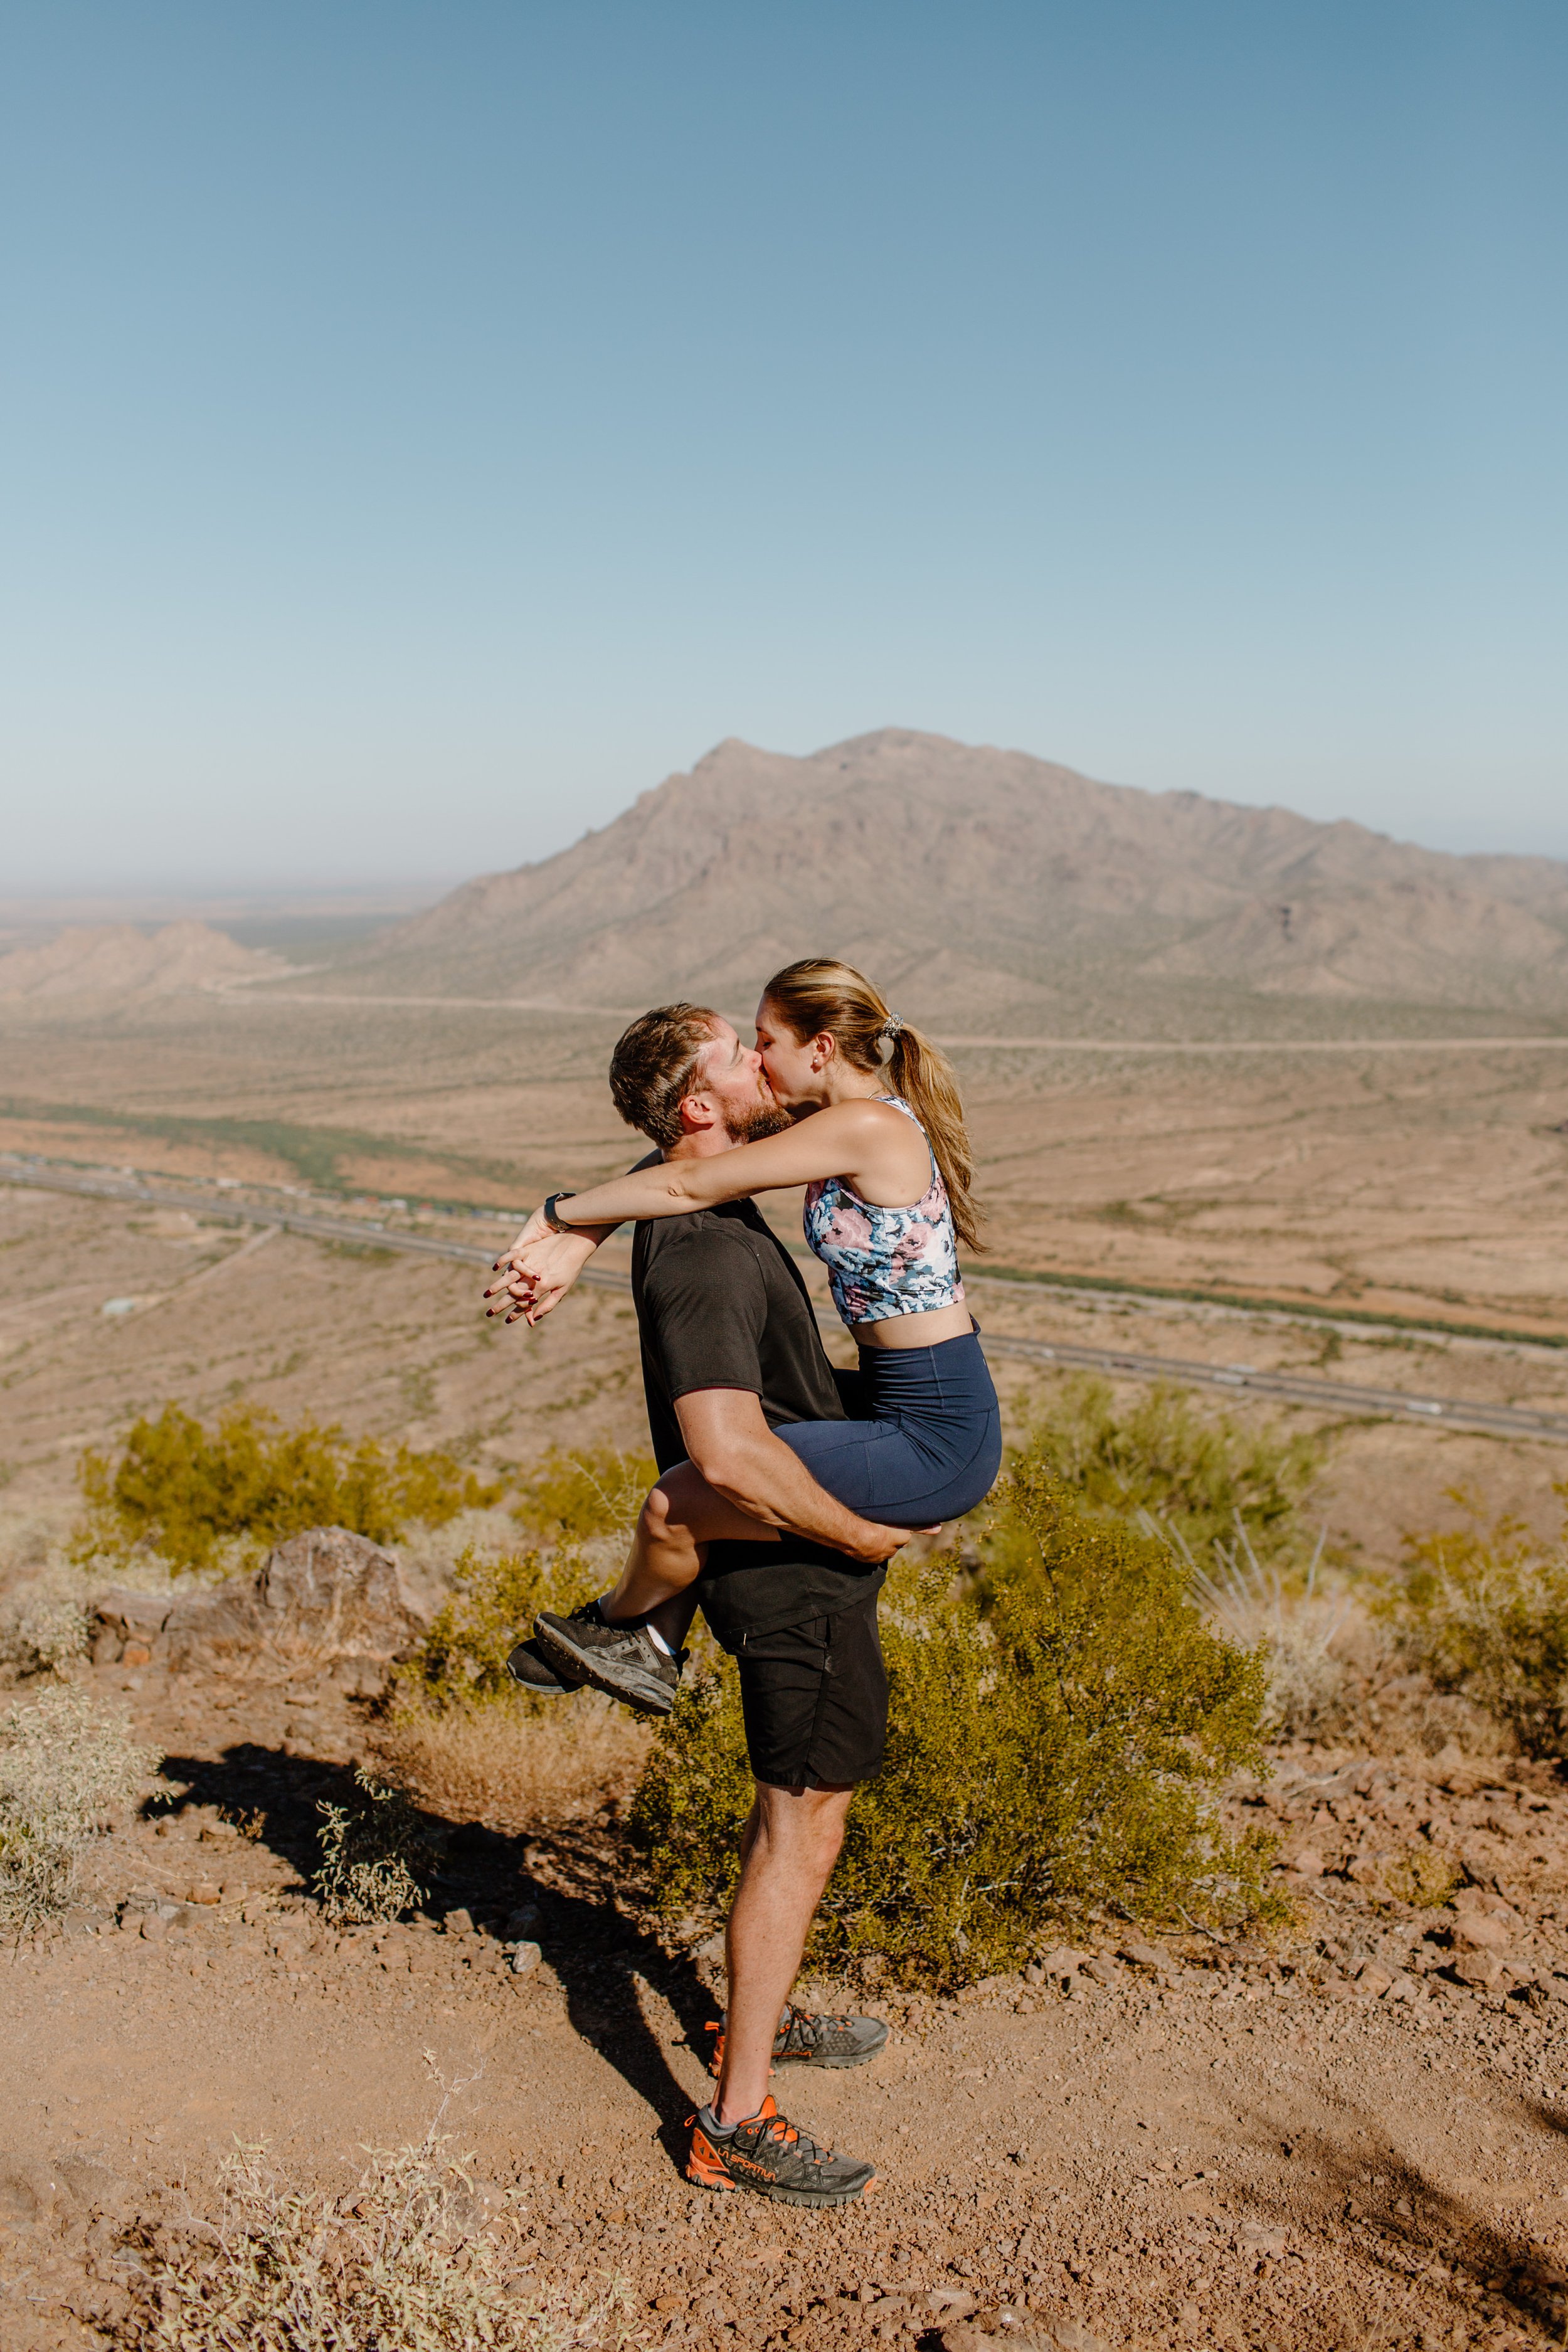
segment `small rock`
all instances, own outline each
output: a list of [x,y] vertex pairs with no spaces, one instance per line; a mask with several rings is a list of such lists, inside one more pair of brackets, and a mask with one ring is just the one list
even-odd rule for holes
[[465,2188],[455,2196],[449,2208],[450,2217],[459,2227],[476,2231],[505,2213],[506,2195],[496,2184],[481,2178],[468,2179]]
[[684,2294],[669,2292],[655,2296],[653,2303],[654,2311],[663,2314],[672,2314],[684,2311],[687,2306],[687,2298]]
[[76,2201],[68,2174],[54,2163],[26,2160],[13,2161],[0,2174],[0,2217],[21,2221],[67,2218]]
[[1059,1945],[1043,1955],[1037,1964],[1044,1978],[1057,1979],[1073,1977],[1083,1965],[1087,1956],[1081,1952],[1065,1945]]
[[1416,1999],[1419,1989],[1417,1979],[1406,1973],[1402,1972],[1395,1976],[1382,1997],[1390,2003],[1408,2002]]
[[994,2339],[969,2322],[961,2320],[952,2323],[943,2328],[940,2340],[943,2352],[994,2352]]
[[1055,2323],[1051,2331],[1057,2345],[1062,2347],[1062,2352],[1108,2352],[1102,2340],[1074,2320]]
[[219,1885],[208,1881],[202,1881],[192,1885],[188,1889],[185,1899],[190,1904],[206,1906],[218,1905],[222,1899],[222,1890]]
[[1463,1983],[1476,1988],[1488,1989],[1497,1984],[1504,1975],[1504,1965],[1495,1951],[1483,1949],[1459,1951],[1453,1963],[1453,1974]]
[[1312,1846],[1303,1846],[1295,1849],[1286,1856],[1289,1867],[1299,1876],[1315,1879],[1323,1876],[1326,1865],[1323,1854]]
[[1394,1981],[1394,1973],[1375,1959],[1368,1959],[1358,1971],[1357,1981],[1360,1990],[1374,1997],[1380,1997],[1387,1993]]
[[522,1941],[515,1946],[510,1954],[510,1972],[520,1977],[531,1973],[540,1964],[542,1958],[541,1947],[535,1941]]
[[1131,1965],[1145,1969],[1157,1971],[1168,1969],[1171,1963],[1169,1955],[1158,1948],[1143,1943],[1131,1943],[1120,1948],[1119,1958]]
[[1351,1981],[1336,1971],[1331,1971],[1324,1979],[1321,1989],[1325,1998],[1342,2001],[1352,1998],[1354,1990]]
[[460,1906],[447,1913],[443,1924],[445,1932],[450,1936],[465,1936],[472,1932],[474,1924],[469,1911],[466,1907]]
[[973,2310],[976,2297],[967,2289],[942,2286],[930,2290],[925,2298],[926,2308],[933,2315],[955,2318],[962,2317]]
[[1472,1950],[1507,1951],[1515,1939],[1509,1924],[1500,1917],[1477,1910],[1468,1909],[1455,1914],[1450,1929],[1452,1942],[1457,1948]]
[[144,1642],[133,1640],[125,1643],[121,1659],[121,1664],[132,1668],[145,1666],[151,1663],[152,1654],[151,1648]]
[[150,1913],[142,1916],[140,1923],[140,1934],[142,1938],[151,1941],[160,1941],[168,1935],[169,1922],[158,1913]]
[[98,2159],[68,2154],[58,2159],[52,2170],[67,2187],[79,2209],[115,2218],[123,2213],[132,2201],[132,2192],[126,2181]]
[[1097,1954],[1086,1963],[1083,1971],[1103,1986],[1115,1987],[1121,1982],[1121,1971],[1118,1964],[1109,1954]]

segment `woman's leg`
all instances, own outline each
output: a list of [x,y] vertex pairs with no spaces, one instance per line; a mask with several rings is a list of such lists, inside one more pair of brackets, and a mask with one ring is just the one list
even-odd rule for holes
[[834,1497],[869,1520],[912,1528],[961,1517],[984,1498],[1002,1463],[1000,1416],[994,1384],[976,1339],[955,1339],[926,1349],[861,1351],[865,1417],[842,1422],[805,1422],[784,1425],[774,1433]]
[[601,1603],[601,1615],[612,1624],[647,1616],[688,1590],[699,1576],[708,1543],[714,1540],[778,1541],[777,1530],[755,1520],[711,1487],[690,1463],[681,1463],[661,1477],[646,1500],[636,1528],[628,1559],[617,1586]]

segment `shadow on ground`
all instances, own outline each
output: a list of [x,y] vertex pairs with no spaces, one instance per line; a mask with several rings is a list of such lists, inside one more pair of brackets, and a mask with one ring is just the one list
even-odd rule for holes
[[[718,2011],[690,1962],[672,1958],[610,1899],[611,1863],[603,1834],[562,1831],[514,1836],[477,1823],[456,1824],[416,1806],[415,1815],[442,1866],[428,1881],[426,1909],[434,1917],[465,1907],[478,1924],[498,1933],[524,1901],[539,1907],[538,1940],[564,1992],[573,2026],[652,2108],[658,2118],[658,2138],[674,2162],[685,2162],[684,2124],[693,2102],[668,2063],[665,2045],[645,2016],[643,1987],[668,2004],[687,2043],[705,2058],[711,2042],[705,2027]],[[162,1767],[168,1790],[152,1799],[147,1809],[163,1816],[202,1807],[215,1807],[295,1872],[296,1892],[310,1896],[324,1804],[351,1808],[363,1801],[352,1766],[287,1755],[279,1749],[242,1741],[215,1759],[169,1755]]]
[[[1568,2276],[1546,2246],[1440,2184],[1394,2142],[1371,2110],[1350,2110],[1339,2134],[1306,2133],[1292,2137],[1289,2155],[1315,2170],[1323,2203],[1340,2210],[1339,2231],[1369,2263],[1429,2286],[1469,2319],[1510,2317],[1549,2332],[1560,2342],[1568,2315]],[[1522,2097],[1515,2103],[1521,2123],[1568,2137],[1568,2111]],[[1259,2152],[1280,2146],[1278,2128],[1258,2116]],[[1258,2214],[1267,2214],[1271,2201],[1259,2184],[1248,2198]],[[1299,2218],[1281,2208],[1276,2208],[1281,2230],[1299,2231]]]

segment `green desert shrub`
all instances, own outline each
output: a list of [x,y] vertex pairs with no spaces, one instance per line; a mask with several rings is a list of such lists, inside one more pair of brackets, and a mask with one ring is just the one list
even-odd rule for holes
[[549,1555],[537,1549],[492,1555],[471,1546],[461,1551],[454,1567],[450,1591],[399,1680],[404,1696],[439,1707],[482,1701],[508,1695],[525,1705],[527,1697],[505,1672],[507,1657],[543,1609],[570,1611],[604,1585],[574,1549]]
[[311,1882],[328,1919],[339,1926],[390,1922],[422,1900],[434,1858],[422,1819],[403,1792],[378,1781],[362,1766],[355,1770],[356,1796],[347,1806],[323,1801],[317,1806],[323,1818],[318,1838],[321,1858]]
[[[1407,1537],[1407,1571],[1390,1609],[1401,1647],[1442,1692],[1458,1694],[1480,1706],[1510,1729],[1527,1754],[1557,1757],[1568,1750],[1568,1520],[1556,1540],[1542,1540],[1519,1518],[1505,1515],[1488,1527],[1471,1497],[1450,1489],[1469,1521],[1456,1530]],[[1568,1481],[1552,1490],[1568,1503]]]
[[135,1422],[116,1461],[89,1451],[82,1459],[79,1478],[90,1514],[79,1549],[84,1556],[134,1549],[156,1554],[174,1568],[201,1569],[249,1557],[310,1526],[341,1526],[379,1543],[394,1540],[410,1522],[441,1525],[463,1509],[493,1505],[500,1493],[444,1450],[388,1446],[371,1437],[352,1442],[340,1426],[306,1421],[289,1428],[266,1409],[242,1402],[223,1414],[212,1430],[174,1404]]
[[1081,1511],[1099,1517],[1132,1518],[1146,1512],[1202,1560],[1235,1545],[1239,1530],[1259,1561],[1272,1561],[1303,1546],[1301,1507],[1322,1465],[1323,1449],[1318,1439],[1272,1425],[1248,1426],[1222,1412],[1198,1406],[1188,1392],[1163,1384],[1152,1388],[1128,1410],[1119,1410],[1110,1384],[1093,1374],[1065,1375],[1022,1452],[1021,1464],[1052,1472],[1072,1489]]
[[[1216,1811],[1219,1784],[1240,1768],[1261,1769],[1266,1685],[1264,1660],[1212,1632],[1186,1593],[1186,1570],[1165,1544],[1079,1509],[1069,1491],[1037,1461],[1022,1465],[1002,1488],[983,1591],[975,1598],[955,1587],[952,1559],[893,1571],[882,1617],[892,1695],[888,1754],[882,1773],[856,1793],[843,1853],[820,1914],[813,1952],[821,1960],[884,1954],[907,1979],[963,1982],[1017,1963],[1046,1929],[1101,1914],[1167,1926],[1271,1916],[1268,1842],[1227,1835]],[[663,1905],[675,1911],[708,1910],[726,1901],[737,1873],[736,1832],[751,1798],[733,1669],[727,1664],[684,1693],[656,1744],[632,1812]]]
[[659,1475],[653,1456],[622,1452],[607,1444],[567,1450],[552,1448],[537,1462],[521,1483],[514,1515],[523,1528],[547,1540],[570,1546],[629,1533],[647,1494]]
[[29,1932],[60,1913],[70,1901],[84,1853],[100,1832],[106,1816],[133,1801],[159,1760],[157,1751],[136,1742],[122,1717],[97,1706],[78,1685],[67,1683],[47,1688],[27,1703],[14,1705],[0,1720],[0,1921],[18,1932]]

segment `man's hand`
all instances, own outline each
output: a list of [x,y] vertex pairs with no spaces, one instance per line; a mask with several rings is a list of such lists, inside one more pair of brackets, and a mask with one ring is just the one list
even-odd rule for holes
[[487,1306],[487,1318],[502,1317],[508,1325],[521,1318],[532,1328],[559,1304],[593,1255],[598,1244],[597,1233],[585,1229],[582,1234],[558,1234],[540,1219],[541,1235],[531,1240],[528,1227],[493,1270],[504,1277],[485,1290],[484,1298],[505,1303]]
[[791,1449],[768,1428],[758,1396],[749,1390],[714,1389],[689,1392],[677,1400],[675,1408],[689,1459],[711,1486],[763,1525],[806,1537],[858,1561],[879,1565],[909,1540],[915,1530],[884,1526],[860,1517],[826,1492]]

